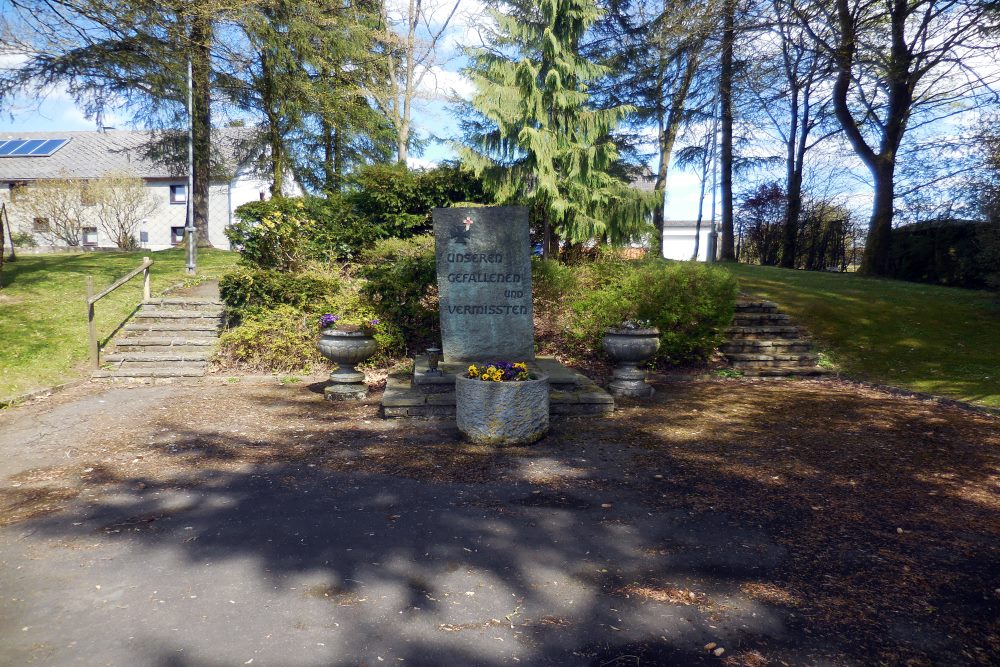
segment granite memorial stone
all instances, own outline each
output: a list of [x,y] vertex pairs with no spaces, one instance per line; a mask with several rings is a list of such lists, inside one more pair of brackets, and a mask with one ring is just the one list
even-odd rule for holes
[[445,361],[503,360],[520,361],[534,359],[531,272],[531,252],[527,207],[478,207],[474,208],[436,208],[433,217],[443,350]]

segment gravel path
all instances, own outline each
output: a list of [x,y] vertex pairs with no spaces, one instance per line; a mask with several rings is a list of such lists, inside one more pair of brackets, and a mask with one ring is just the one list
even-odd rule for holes
[[651,404],[627,403],[611,419],[564,419],[534,448],[498,450],[465,446],[450,422],[387,421],[377,418],[377,395],[359,405],[324,403],[319,378],[297,384],[211,383],[124,388],[90,385],[0,413],[0,664],[83,665],[534,665],[995,664],[1000,658],[1000,514],[1000,419],[919,400],[895,397],[835,382],[758,383],[741,380],[663,384]]

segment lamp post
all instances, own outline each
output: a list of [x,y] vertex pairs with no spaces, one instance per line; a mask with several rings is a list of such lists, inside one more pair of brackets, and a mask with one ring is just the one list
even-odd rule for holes
[[718,92],[717,90],[716,100],[713,104],[712,135],[711,148],[712,172],[712,187],[711,216],[710,229],[706,251],[706,263],[715,263],[717,255],[718,235],[716,224],[717,178],[717,150],[718,118]]
[[193,85],[192,58],[189,53],[187,72],[187,92],[188,134],[187,140],[188,148],[188,173],[186,191],[186,208],[187,222],[185,230],[187,239],[186,250],[186,273],[193,276],[196,272],[196,263],[197,247],[195,239],[196,229],[193,218],[194,211],[193,204],[193,179],[194,163],[193,140]]

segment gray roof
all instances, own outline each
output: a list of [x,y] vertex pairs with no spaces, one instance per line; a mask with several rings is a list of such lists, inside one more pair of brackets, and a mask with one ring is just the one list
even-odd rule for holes
[[[99,131],[31,132],[0,132],[0,140],[15,139],[69,139],[67,143],[49,157],[0,157],[0,181],[33,180],[57,178],[97,178],[111,171],[125,171],[146,179],[167,178],[183,178],[186,174],[186,159],[187,155],[186,134],[178,132],[170,133],[122,130]],[[250,132],[241,128],[213,129],[213,180],[230,180],[238,168],[247,162],[251,140]]]
[[651,171],[648,167],[643,167],[640,173],[633,177],[630,184],[634,188],[646,192],[653,192],[655,189],[656,174]]
[[[696,220],[664,220],[664,228],[683,228],[694,227],[698,224]],[[708,217],[704,217],[701,224],[703,229],[708,229],[711,223],[710,219]]]

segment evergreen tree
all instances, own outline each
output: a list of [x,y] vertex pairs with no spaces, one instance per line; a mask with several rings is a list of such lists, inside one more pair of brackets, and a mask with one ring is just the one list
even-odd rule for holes
[[466,123],[466,146],[461,149],[462,162],[483,179],[498,201],[529,204],[541,215],[545,231],[544,254],[552,253],[559,236],[573,243],[595,238],[621,243],[649,229],[646,217],[653,208],[656,197],[644,196],[612,173],[618,156],[610,133],[631,107],[592,109],[588,87],[605,74],[607,69],[580,56],[581,39],[600,14],[595,4],[584,0],[518,0],[504,4],[506,11],[490,10],[496,26],[486,41],[493,46],[471,51],[472,65],[466,70],[477,89],[472,101],[476,117]]

